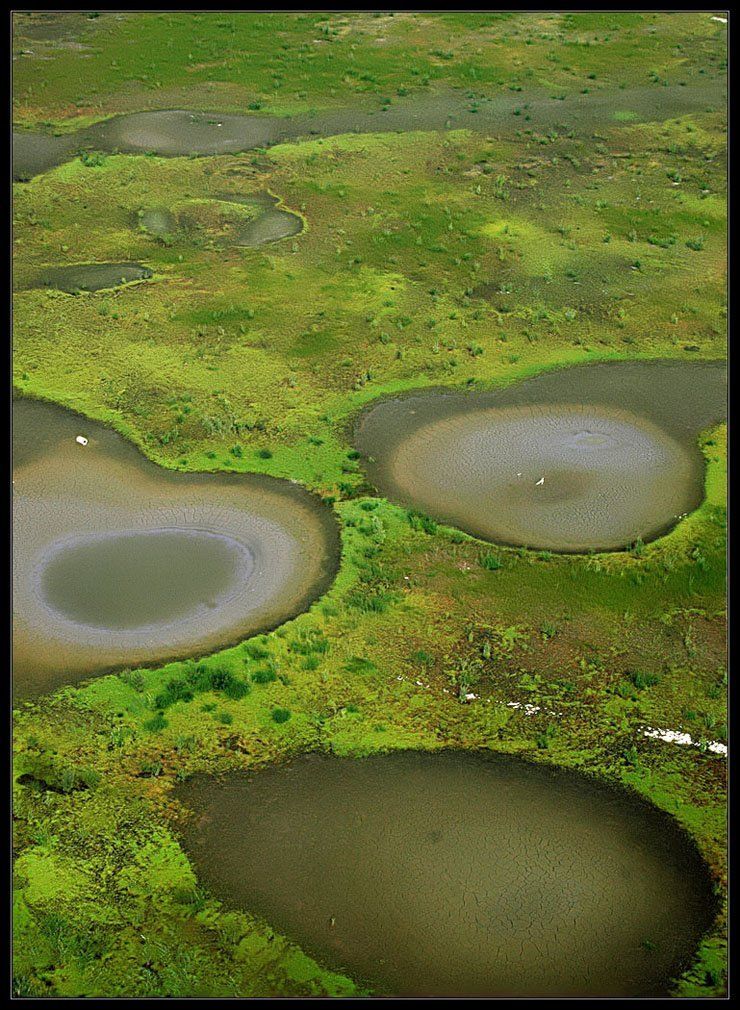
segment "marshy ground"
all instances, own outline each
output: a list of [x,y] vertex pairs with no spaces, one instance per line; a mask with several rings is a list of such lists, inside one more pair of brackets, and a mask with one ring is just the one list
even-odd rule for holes
[[[299,617],[205,657],[103,672],[112,662],[80,673],[56,663],[45,694],[19,702],[15,714],[15,991],[23,996],[353,995],[383,986],[350,956],[325,957],[294,917],[225,896],[189,851],[183,795],[206,775],[233,782],[262,767],[275,780],[310,751],[339,760],[404,751],[491,751],[574,772],[635,792],[675,820],[700,852],[715,892],[698,947],[670,963],[667,927],[625,942],[623,963],[682,997],[724,993],[726,866],[725,431],[721,371],[726,352],[726,27],[707,12],[691,14],[157,14],[104,12],[99,16],[14,16],[14,120],[19,137],[14,192],[14,384],[16,396],[72,408],[165,486],[262,474],[319,497],[341,532],[341,556],[335,580]],[[381,478],[382,460],[356,438],[370,405],[421,402],[439,388],[511,408],[528,383],[558,384],[567,374],[565,402],[624,411],[655,427],[686,455],[686,490],[658,535],[571,555],[475,539],[462,519],[394,494]],[[623,398],[591,397],[578,375],[668,360],[674,382],[623,383]],[[284,831],[300,813],[278,789],[274,811]],[[28,446],[31,469],[56,443],[42,435]],[[654,731],[684,733],[690,743],[669,743]]]

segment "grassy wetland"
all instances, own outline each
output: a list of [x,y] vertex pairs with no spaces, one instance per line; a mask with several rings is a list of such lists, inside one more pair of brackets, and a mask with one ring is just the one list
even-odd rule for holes
[[[21,996],[352,996],[408,991],[508,993],[510,950],[525,951],[533,991],[723,996],[726,976],[726,436],[723,365],[726,358],[726,24],[711,13],[148,14],[14,14],[13,389],[20,412],[52,411],[53,429],[16,422],[16,504],[26,472],[54,523],[34,520],[47,539],[143,528],[134,508],[166,495],[173,517],[145,527],[205,526],[177,489],[249,514],[240,486],[304,508],[333,544],[322,572],[307,571],[282,615],[209,639],[207,633],[131,661],[87,653],[83,671],[60,646],[54,670],[29,669],[43,687],[14,702],[14,992]],[[420,431],[424,402],[482,402],[500,424],[511,512],[597,506],[595,540],[545,540],[474,523],[435,492],[414,498],[391,472],[399,432],[363,440],[370,417],[401,418],[410,440]],[[645,475],[640,487],[618,484],[625,502],[666,493],[653,464],[670,468],[675,487],[654,513],[629,514],[610,538],[608,481],[595,485],[583,456],[607,444],[618,472]],[[540,890],[526,890],[514,871],[490,881],[486,789],[508,814],[496,841],[525,847]],[[43,568],[53,615],[34,643],[40,650],[64,607],[86,629],[97,593],[59,600],[97,561],[74,559],[66,574]],[[599,915],[607,879],[617,895],[628,881],[648,881],[651,898],[609,927]],[[370,883],[348,870],[340,843],[350,829],[376,858],[377,906]],[[440,823],[398,834],[411,782],[419,780]],[[209,566],[195,548],[177,558],[217,603],[226,559]],[[486,942],[492,930],[504,951],[443,967],[438,950]],[[139,598],[132,556],[126,569],[134,624],[154,574],[161,603],[168,585],[144,565]],[[302,803],[304,781],[335,832],[329,852]],[[589,419],[520,436],[528,415],[542,424],[566,405]],[[577,867],[561,857],[583,820],[594,826]],[[103,517],[93,467],[130,486],[128,500],[106,488]],[[434,861],[466,874],[475,882],[434,888]],[[684,896],[681,926],[655,913],[666,894]],[[538,463],[545,482],[519,464],[523,446],[547,442]],[[432,407],[429,422],[443,420],[455,467],[455,410]],[[548,953],[582,967],[581,975],[547,973]],[[419,901],[407,918],[393,919],[410,879]],[[555,776],[569,802],[549,810],[546,777]],[[348,872],[354,902],[319,875]],[[404,941],[387,967],[381,941],[396,929]],[[600,863],[599,831],[624,842]],[[675,370],[675,382],[644,380],[652,368]],[[638,379],[616,383],[597,378],[612,367]],[[371,762],[391,762],[385,794]],[[510,906],[530,919],[498,929]],[[466,920],[468,898],[486,900],[476,920]],[[527,788],[544,817],[527,822]],[[15,535],[21,561],[35,540]],[[312,858],[295,867],[302,837]],[[30,617],[20,595],[15,627]],[[95,611],[103,627],[125,618]],[[527,495],[510,488],[523,472]],[[357,955],[357,934],[374,960]]]

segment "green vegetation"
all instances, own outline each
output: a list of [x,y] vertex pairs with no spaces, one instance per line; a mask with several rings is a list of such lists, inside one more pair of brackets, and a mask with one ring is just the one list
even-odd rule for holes
[[48,47],[32,36],[32,45],[23,39],[28,20],[16,15],[15,115],[18,123],[65,129],[73,119],[88,122],[113,113],[150,107],[288,114],[346,104],[386,108],[406,96],[451,86],[468,90],[471,103],[500,88],[520,93],[525,109],[527,92],[535,85],[564,100],[572,94],[610,92],[637,80],[654,90],[725,72],[726,54],[720,28],[704,12],[676,15],[620,13],[530,14],[342,13],[265,14],[247,18],[229,11],[216,14],[139,13],[123,17],[110,12],[78,20],[73,36],[85,47],[85,60],[71,47]]
[[[310,750],[353,756],[400,748],[489,748],[583,771],[630,787],[674,815],[694,837],[726,896],[725,762],[705,746],[726,739],[725,577],[726,426],[703,434],[707,499],[664,538],[619,554],[560,556],[492,546],[373,496],[351,438],[352,419],[377,396],[423,386],[488,387],[568,364],[615,358],[723,358],[726,351],[726,242],[725,113],[715,108],[644,123],[619,101],[620,86],[637,81],[665,104],[685,84],[725,75],[725,32],[706,14],[137,14],[116,18],[106,13],[79,28],[84,51],[24,40],[19,17],[14,48],[36,50],[14,63],[16,122],[58,132],[120,111],[180,107],[286,114],[352,104],[375,109],[411,94],[461,87],[473,102],[511,88],[522,95],[516,130],[497,137],[468,132],[343,135],[221,157],[84,156],[14,187],[14,241],[17,286],[46,264],[137,261],[154,271],[147,281],[93,294],[18,289],[14,297],[14,381],[17,391],[74,407],[117,428],[163,466],[192,470],[259,471],[300,481],[332,503],[342,527],[342,563],[334,586],[310,611],[276,630],[201,660],[101,677],[19,705],[15,715],[15,993],[24,996],[177,996],[352,995],[363,991],[354,981],[324,969],[262,921],[217,902],[197,880],[178,842],[173,784],[193,774],[252,768]],[[208,200],[226,192],[242,195],[268,190],[306,221],[303,233],[259,250],[220,247],[209,238]],[[683,996],[723,993],[726,959],[724,912],[675,991]],[[200,228],[157,238],[138,225],[142,209],[195,206]],[[539,129],[526,105],[535,89],[565,97],[559,128]],[[586,88],[609,98],[598,126],[582,131],[568,101]],[[643,736],[646,726],[687,731],[701,746],[676,746]]]

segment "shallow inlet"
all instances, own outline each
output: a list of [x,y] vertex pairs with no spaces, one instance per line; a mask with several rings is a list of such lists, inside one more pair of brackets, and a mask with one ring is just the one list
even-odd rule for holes
[[[293,483],[256,475],[188,474],[165,470],[146,460],[137,449],[110,429],[52,405],[18,399],[13,406],[13,496],[14,692],[18,697],[36,694],[105,670],[206,653],[288,619],[303,610],[330,585],[338,563],[339,535],[333,515],[317,498]],[[86,446],[76,442],[78,434],[88,439]]]
[[343,759],[311,755],[282,766],[216,780],[201,776],[177,788],[176,796],[195,814],[184,828],[184,843],[201,881],[226,902],[262,916],[325,963],[370,984],[376,991],[408,996],[666,996],[671,980],[689,963],[716,910],[708,871],[692,843],[671,818],[621,790],[601,786],[584,777],[498,755],[404,752],[362,759]]
[[[361,133],[464,129],[508,136],[516,132],[521,122],[512,114],[521,104],[521,98],[510,92],[474,101],[454,89],[430,94],[418,94],[393,103],[388,109],[323,111],[292,117],[282,117],[181,110],[154,110],[116,116],[74,133],[56,137],[25,131],[13,132],[13,172],[15,180],[24,180],[76,156],[81,149],[127,153],[152,153],[165,156],[210,155],[236,153],[307,137]],[[620,106],[633,112],[635,122],[660,120],[706,109],[708,104],[726,104],[725,81],[708,79],[699,84],[659,88],[644,86],[620,91]],[[564,103],[543,91],[531,95],[527,106],[534,127],[541,128],[567,124],[578,133],[592,130],[596,124],[614,123],[614,95],[608,94],[571,95]]]
[[560,369],[486,393],[430,390],[379,401],[365,409],[356,426],[355,444],[364,456],[368,476],[385,496],[493,542],[572,552],[620,549],[640,539],[647,541],[667,532],[682,515],[698,507],[703,497],[704,460],[696,444],[697,434],[726,415],[726,368],[722,362],[617,362]]

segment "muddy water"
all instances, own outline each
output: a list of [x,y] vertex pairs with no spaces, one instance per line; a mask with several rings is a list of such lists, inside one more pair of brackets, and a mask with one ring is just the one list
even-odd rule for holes
[[12,20],[14,44],[18,45],[18,40],[23,39],[44,43],[56,43],[77,38],[100,27],[111,18],[111,12],[97,13],[90,13],[78,11],[66,12],[13,12]]
[[485,394],[432,390],[381,401],[370,406],[359,418],[354,438],[371,479],[384,495],[490,541],[561,551],[622,548],[640,538],[647,541],[667,531],[681,515],[699,506],[703,496],[704,460],[695,442],[699,432],[726,415],[726,369],[722,363],[618,362],[557,370]]
[[[292,483],[253,475],[181,474],[156,467],[119,435],[78,415],[47,404],[20,400],[13,405],[14,691],[17,696],[32,695],[110,668],[160,662],[172,657],[201,654],[281,622],[303,610],[330,585],[336,568],[339,546],[335,520],[316,498]],[[86,445],[77,444],[77,435],[89,439]]]
[[384,991],[401,995],[532,996],[652,996],[666,994],[671,979],[687,964],[716,912],[708,873],[694,847],[668,816],[620,791],[599,786],[582,777],[499,756],[406,752],[355,760],[311,755],[287,765],[220,780],[200,777],[178,788],[178,797],[196,814],[184,829],[184,842],[202,882],[229,904],[260,914],[322,961]]
[[152,271],[138,263],[83,263],[56,267],[47,267],[27,286],[32,287],[49,287],[69,293],[80,291],[95,291],[112,288],[134,281],[151,278]]
[[208,608],[215,609],[236,586],[239,578],[247,579],[253,570],[253,560],[244,546],[235,539],[201,530],[157,530],[76,537],[65,543],[57,544],[49,557],[43,559],[40,574],[40,593],[49,607],[74,623],[112,629],[134,629],[174,619],[189,612],[196,621]]
[[507,90],[488,98],[475,99],[457,90],[408,97],[384,109],[326,111],[289,118],[180,110],[156,110],[118,116],[62,138],[47,137],[43,142],[34,133],[18,132],[13,135],[13,166],[15,179],[26,179],[72,157],[81,148],[126,153],[154,153],[167,156],[228,154],[241,152],[306,137],[356,133],[464,129],[510,136],[522,128],[522,120],[512,114],[526,103],[533,131],[566,126],[579,134],[600,125],[613,124],[615,111],[630,111],[634,122],[650,122],[703,110],[710,106],[723,107],[726,101],[725,80],[707,80],[700,85],[627,88],[619,92],[618,109],[613,94],[570,95],[564,102],[543,92],[528,94],[526,98]]
[[81,135],[56,136],[25,131],[14,131],[12,141],[13,181],[24,181],[48,171],[52,168],[74,157],[83,145]]
[[240,226],[235,237],[235,245],[254,248],[300,234],[303,228],[303,222],[299,216],[278,207],[279,199],[266,192],[261,192],[251,196],[241,197],[230,195],[223,195],[218,198],[224,201],[237,202],[256,208],[258,216]]

